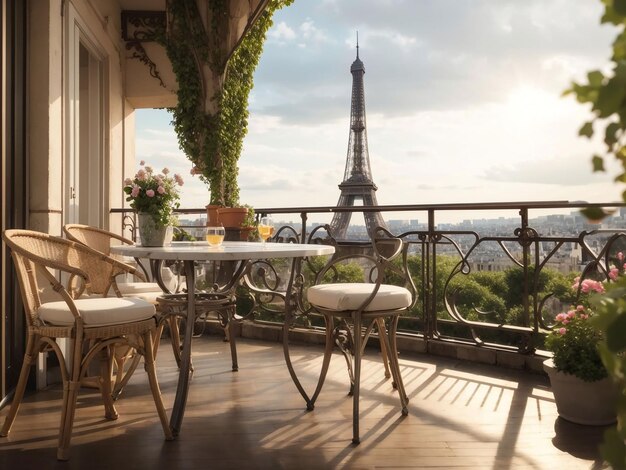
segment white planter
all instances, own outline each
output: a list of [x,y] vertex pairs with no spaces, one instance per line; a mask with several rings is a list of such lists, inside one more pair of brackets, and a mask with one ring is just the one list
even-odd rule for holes
[[549,376],[559,416],[574,423],[588,425],[607,425],[616,422],[616,412],[617,388],[610,378],[590,382],[586,382],[573,375],[557,371],[551,358],[543,362],[543,369]]

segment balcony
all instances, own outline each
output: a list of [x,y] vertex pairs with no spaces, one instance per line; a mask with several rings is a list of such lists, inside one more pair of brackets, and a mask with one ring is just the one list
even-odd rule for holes
[[[351,401],[347,396],[349,382],[343,357],[336,351],[324,389],[313,412],[308,412],[286,369],[281,346],[281,304],[250,292],[241,293],[245,318],[238,335],[240,372],[230,372],[229,349],[210,320],[204,334],[194,340],[194,374],[180,438],[172,443],[163,441],[141,373],[136,374],[117,405],[121,416],[115,424],[103,420],[98,394],[83,390],[79,403],[72,447],[72,463],[97,462],[96,467],[205,468],[353,468],[398,467],[535,468],[585,468],[600,464],[598,448],[605,428],[572,424],[558,417],[547,377],[542,373],[541,363],[549,354],[541,348],[555,314],[577,295],[549,291],[543,276],[604,277],[616,254],[626,244],[626,224],[618,211],[601,225],[588,223],[580,216],[554,213],[575,211],[588,204],[526,203],[383,206],[376,208],[257,208],[258,214],[271,213],[276,220],[292,216],[290,234],[306,241],[317,218],[337,210],[381,210],[389,220],[389,213],[407,213],[406,219],[418,221],[393,231],[410,243],[411,271],[418,282],[419,297],[418,307],[403,319],[399,342],[401,368],[410,400],[408,418],[401,417],[390,381],[385,379],[377,347],[367,348],[361,388],[362,443],[351,446]],[[0,442],[0,461],[3,465],[50,464],[54,459],[61,389],[55,387],[32,395],[23,406],[8,441]],[[297,325],[292,334],[292,359],[306,389],[314,386],[322,354],[320,322],[314,317]],[[515,273],[517,301],[502,311],[483,309],[468,285],[457,281],[482,272]],[[172,407],[179,372],[165,340],[158,357],[158,373],[167,409]],[[128,209],[115,209],[121,234],[133,236],[134,216]],[[180,210],[188,230],[203,223],[204,209]],[[460,212],[461,224],[438,222],[450,211]],[[368,243],[339,242],[339,249],[360,249]],[[277,262],[274,280],[284,278]],[[468,292],[474,295],[472,303],[463,298]],[[621,208],[622,204],[601,204]]]

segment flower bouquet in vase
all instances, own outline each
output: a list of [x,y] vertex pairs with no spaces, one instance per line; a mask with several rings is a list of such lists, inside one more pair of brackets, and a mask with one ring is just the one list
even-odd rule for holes
[[125,178],[123,190],[127,196],[126,200],[137,213],[139,235],[142,246],[162,246],[170,244],[172,240],[173,226],[177,223],[173,211],[179,207],[179,188],[184,183],[182,177],[177,174],[170,176],[170,172],[166,167],[159,173],[155,173],[152,167],[147,166],[143,160],[140,163],[140,168],[133,179]]

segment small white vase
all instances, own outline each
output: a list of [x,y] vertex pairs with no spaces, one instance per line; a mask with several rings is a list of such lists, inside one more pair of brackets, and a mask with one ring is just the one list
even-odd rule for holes
[[173,230],[172,226],[164,226],[154,221],[151,215],[146,213],[138,213],[138,229],[141,246],[152,247],[166,246],[171,244],[173,236]]
[[549,377],[559,416],[574,423],[588,425],[607,425],[616,422],[616,407],[618,392],[617,388],[609,377],[591,382],[587,382],[573,375],[558,371],[555,367],[552,358],[543,362],[543,368]]

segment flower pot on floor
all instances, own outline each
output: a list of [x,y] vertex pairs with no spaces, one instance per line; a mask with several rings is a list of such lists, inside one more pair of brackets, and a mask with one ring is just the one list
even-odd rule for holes
[[548,374],[559,416],[574,423],[588,425],[607,425],[616,422],[616,403],[618,392],[617,388],[609,377],[597,381],[587,382],[573,375],[558,371],[555,367],[551,358],[543,362],[544,371]]

